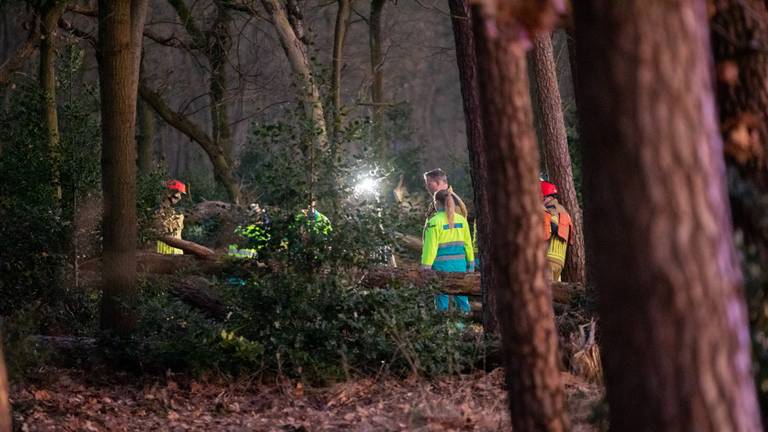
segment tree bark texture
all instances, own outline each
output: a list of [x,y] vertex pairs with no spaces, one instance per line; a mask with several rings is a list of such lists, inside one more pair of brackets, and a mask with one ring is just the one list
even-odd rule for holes
[[12,423],[11,410],[9,398],[9,386],[3,352],[3,343],[1,335],[0,338],[0,432],[12,432]]
[[593,250],[595,283],[598,289],[611,429],[623,431],[762,431],[751,370],[750,340],[740,274],[734,255],[724,181],[724,165],[708,62],[709,40],[705,2],[664,2],[592,0],[579,3],[576,8],[577,50],[584,140],[584,167],[588,249]]
[[371,5],[369,23],[369,34],[370,56],[372,79],[371,91],[372,109],[372,137],[373,147],[378,153],[380,158],[383,160],[387,157],[387,144],[384,135],[383,120],[384,122],[384,110],[383,69],[384,61],[382,51],[382,16],[386,0],[371,0]]
[[138,100],[137,110],[138,122],[137,149],[138,153],[137,160],[137,165],[138,169],[141,174],[147,174],[151,172],[154,167],[154,163],[156,132],[156,121],[155,114],[150,105],[145,100]]
[[496,306],[495,294],[498,290],[498,285],[494,285],[494,270],[491,258],[490,218],[487,191],[489,187],[486,155],[487,151],[482,126],[482,111],[478,78],[476,50],[472,25],[471,11],[468,0],[448,0],[453,29],[467,135],[467,139],[473,189],[476,224],[478,246],[482,279],[481,283],[483,298],[483,324],[485,331],[490,333],[497,331]]
[[746,242],[758,248],[764,263],[768,262],[768,190],[768,79],[768,11],[763,0],[716,0],[714,14],[710,19],[712,48],[716,65],[716,79],[717,98],[727,166],[731,206],[735,226],[744,231]]
[[575,187],[559,88],[552,42],[550,33],[538,35],[535,41],[532,56],[537,90],[536,94],[541,108],[541,145],[550,181],[556,184],[563,204],[572,216],[574,229],[571,234],[572,243],[568,246],[563,278],[568,281],[576,282],[582,284],[586,284],[586,265],[581,211]]
[[136,294],[136,253],[137,230],[136,203],[136,159],[135,136],[136,103],[142,35],[148,0],[99,0],[99,72],[102,120],[102,183],[104,199],[103,230],[103,292],[101,312],[101,326],[122,336],[130,334],[135,322],[132,308]]
[[488,183],[499,187],[488,195],[491,219],[492,257],[494,268],[498,270],[497,314],[504,351],[510,410],[513,429],[517,431],[564,431],[567,427],[563,392],[558,364],[558,338],[555,326],[551,293],[545,272],[545,254],[541,229],[543,210],[538,191],[539,160],[533,125],[524,50],[514,40],[520,33],[507,21],[498,22],[492,18],[482,16],[482,10],[477,7],[472,10],[478,65],[478,79],[483,110],[483,130],[487,144]]
[[46,130],[46,136],[50,166],[50,181],[53,191],[53,199],[55,206],[59,207],[62,196],[61,175],[61,162],[62,158],[58,117],[56,86],[56,42],[59,19],[63,12],[66,3],[51,1],[41,8],[42,19],[40,23],[40,44],[39,83],[43,95],[44,113],[43,118]]
[[143,83],[139,87],[141,98],[151,106],[164,121],[200,145],[212,163],[215,177],[225,188],[229,197],[235,204],[239,204],[242,200],[240,188],[232,170],[230,162],[226,158],[223,148],[215,143],[210,136],[187,117],[171,109],[160,95]]

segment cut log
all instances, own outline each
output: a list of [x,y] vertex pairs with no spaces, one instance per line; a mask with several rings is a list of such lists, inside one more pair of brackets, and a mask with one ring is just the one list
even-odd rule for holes
[[203,259],[213,260],[217,259],[217,254],[212,250],[206,247],[193,242],[168,236],[163,236],[158,239],[172,247],[183,250],[187,254],[193,255]]
[[[362,281],[363,285],[373,288],[383,288],[395,283],[406,283],[414,285],[419,288],[437,287],[441,291],[448,294],[481,296],[480,279],[480,273],[457,273],[437,272],[430,270],[421,270],[413,268],[377,268],[369,271]],[[554,302],[568,304],[575,293],[581,291],[580,285],[571,283],[553,282],[551,285]]]

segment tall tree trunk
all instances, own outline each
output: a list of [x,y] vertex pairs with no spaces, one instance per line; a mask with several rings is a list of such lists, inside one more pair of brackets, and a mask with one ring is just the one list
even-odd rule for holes
[[541,128],[542,148],[550,180],[557,185],[562,202],[573,218],[572,244],[568,246],[564,274],[564,280],[586,284],[586,274],[584,240],[582,229],[582,215],[575,188],[562,105],[558,83],[552,42],[550,34],[541,34],[535,39],[532,59],[537,87],[536,93],[541,109]]
[[588,249],[594,250],[594,275],[599,294],[611,429],[625,431],[762,431],[751,371],[750,342],[741,279],[733,250],[724,181],[724,168],[708,62],[709,44],[705,2],[667,2],[588,0],[576,5],[577,50],[584,139],[584,167]]
[[101,309],[101,327],[122,336],[127,336],[132,331],[135,321],[133,306],[136,295],[136,252],[137,230],[136,205],[136,163],[135,132],[136,104],[142,36],[148,0],[99,0],[99,74],[101,101],[102,139],[102,181],[104,200],[103,233],[103,293]]
[[225,156],[231,166],[234,159],[234,152],[226,98],[226,94],[228,57],[232,44],[230,33],[230,25],[231,19],[225,6],[217,4],[218,15],[209,34],[208,41],[207,54],[211,68],[210,87],[212,130],[214,143],[222,148]]
[[[333,99],[334,122],[337,123],[342,105],[341,98],[341,72],[342,68],[343,52],[351,11],[351,0],[338,0],[338,8],[334,32],[334,39],[332,63],[331,91]],[[335,125],[334,130],[339,129]]]
[[65,2],[56,2],[51,0],[45,4],[41,11],[42,16],[40,38],[39,82],[43,93],[44,111],[43,117],[45,126],[49,160],[51,165],[50,182],[53,189],[53,196],[55,207],[59,208],[62,197],[61,174],[61,163],[62,159],[59,128],[56,89],[56,42],[59,19],[64,11]]
[[487,195],[491,213],[492,260],[498,280],[497,311],[504,352],[509,401],[513,429],[517,431],[562,431],[566,429],[564,398],[558,365],[557,332],[555,327],[551,293],[545,272],[545,253],[541,231],[543,209],[538,190],[539,157],[534,132],[524,51],[515,40],[520,31],[508,21],[499,21],[487,16],[478,7],[472,10],[478,66],[478,79],[483,110],[483,130],[487,144],[487,170],[489,184],[498,187]]
[[384,108],[383,81],[382,27],[382,16],[383,10],[386,0],[371,0],[369,39],[372,80],[371,94],[372,100],[372,137],[373,147],[378,153],[379,157],[383,160],[387,155],[387,145],[383,131]]
[[482,125],[481,107],[476,50],[472,25],[471,12],[468,0],[448,0],[455,40],[457,63],[459,73],[467,135],[467,139],[473,189],[477,236],[479,250],[481,273],[481,288],[483,296],[483,327],[489,333],[497,331],[496,306],[496,293],[499,285],[494,285],[494,271],[491,258],[490,216],[487,191],[489,187],[487,165],[487,154]]
[[156,132],[156,121],[155,114],[151,107],[144,100],[138,100],[137,112],[138,120],[137,150],[138,150],[137,164],[139,173],[144,174],[150,173],[154,167],[154,163]]
[[763,263],[768,263],[768,190],[768,79],[768,11],[762,0],[717,0],[711,21],[711,40],[717,71],[716,89],[720,118],[720,128],[723,135],[729,183],[730,196],[735,226],[745,232],[745,241],[759,249]]
[[3,341],[0,333],[0,432],[12,432],[12,424],[11,409],[9,399],[9,386],[3,352]]

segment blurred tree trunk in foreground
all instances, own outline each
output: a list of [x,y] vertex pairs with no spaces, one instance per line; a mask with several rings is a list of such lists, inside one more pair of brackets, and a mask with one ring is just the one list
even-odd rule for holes
[[483,298],[483,325],[486,332],[493,332],[497,331],[496,308],[496,300],[494,294],[499,288],[493,288],[494,276],[493,262],[490,258],[491,254],[490,221],[487,190],[489,186],[488,181],[486,147],[482,126],[480,93],[477,75],[477,59],[469,0],[449,0],[456,50],[457,64],[459,73],[467,135],[468,150],[471,167],[471,173],[474,197],[474,210],[476,218],[476,233],[480,257],[481,287]]
[[599,299],[611,429],[623,431],[757,431],[762,430],[751,371],[750,342],[740,274],[733,250],[721,144],[708,65],[709,40],[705,2],[664,2],[592,0],[576,4],[577,53],[584,140],[585,214],[600,218],[585,221]]
[[11,411],[9,399],[9,386],[3,352],[3,342],[0,334],[0,432],[12,432],[12,426]]
[[498,18],[479,6],[472,9],[478,68],[478,77],[483,113],[483,132],[487,141],[488,184],[496,189],[488,191],[488,203],[491,209],[492,260],[499,283],[496,287],[497,311],[503,348],[512,425],[515,431],[566,431],[566,414],[558,361],[558,339],[554,321],[551,293],[545,272],[545,252],[542,225],[543,209],[538,190],[539,158],[534,130],[524,48],[519,40],[520,30],[514,23],[514,17],[504,16]]
[[140,58],[144,23],[148,0],[99,0],[99,78],[101,98],[102,143],[102,182],[104,201],[103,232],[103,293],[101,309],[101,327],[122,336],[127,336],[131,332],[135,322],[133,307],[136,295],[136,257],[137,227],[136,204],[136,160],[135,127]]
[[549,33],[538,35],[535,41],[532,56],[537,90],[536,94],[541,110],[541,126],[542,148],[550,181],[557,185],[559,198],[572,217],[573,221],[572,243],[568,246],[563,276],[564,280],[582,284],[586,284],[586,270],[584,240],[582,228],[582,214],[575,189],[564,118],[551,37]]

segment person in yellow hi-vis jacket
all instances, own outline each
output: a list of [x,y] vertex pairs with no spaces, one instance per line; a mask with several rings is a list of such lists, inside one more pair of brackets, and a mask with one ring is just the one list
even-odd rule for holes
[[552,281],[560,281],[562,272],[565,262],[567,249],[568,245],[572,240],[571,232],[573,228],[571,216],[568,212],[557,200],[557,187],[552,183],[540,180],[541,194],[545,209],[544,232],[547,243],[547,260],[552,276]]
[[[176,180],[169,180],[165,185],[169,192],[166,198],[161,205],[156,214],[159,234],[164,236],[168,236],[180,239],[184,225],[184,215],[175,211],[173,207],[181,200],[182,194],[186,194],[186,185],[180,181]],[[183,250],[172,247],[162,241],[158,240],[156,252],[162,254],[183,254]]]
[[[421,261],[421,268],[445,272],[474,272],[474,251],[467,219],[456,211],[456,204],[451,193],[447,190],[440,190],[434,194],[434,204],[437,211],[427,222],[423,236],[423,245]],[[453,296],[457,309],[464,313],[470,313],[470,306],[467,296]],[[436,299],[437,310],[447,310],[449,306],[449,296],[444,294],[437,294]]]

